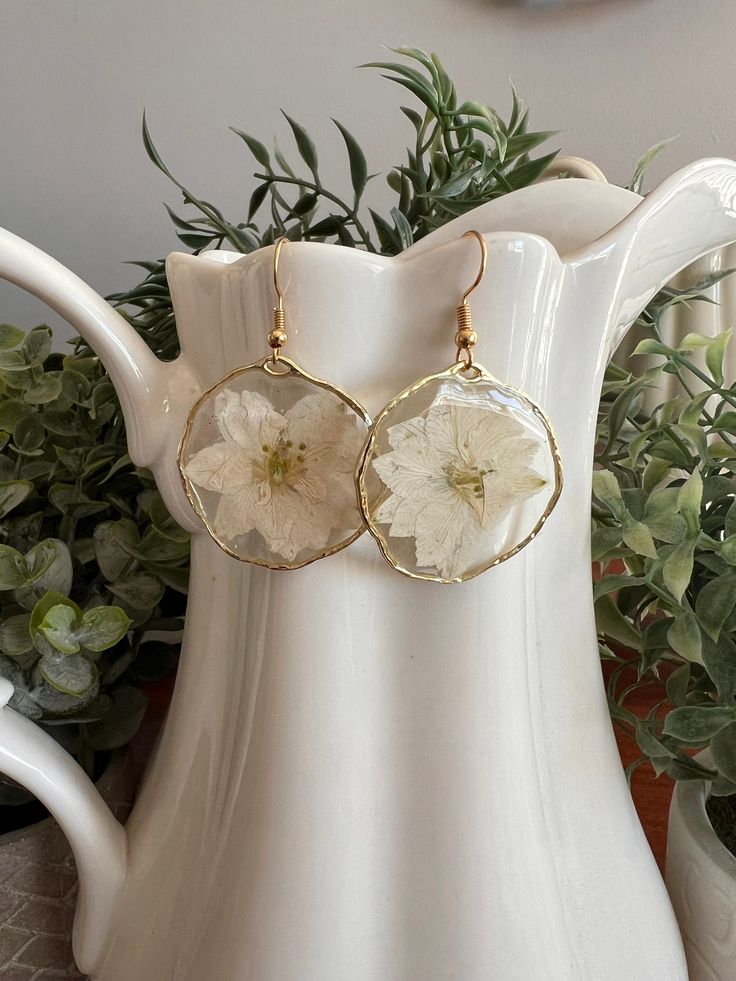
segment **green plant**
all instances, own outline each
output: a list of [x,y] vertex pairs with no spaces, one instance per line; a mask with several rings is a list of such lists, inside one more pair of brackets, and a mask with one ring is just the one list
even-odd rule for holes
[[[0,673],[15,685],[12,705],[26,716],[51,728],[91,771],[93,751],[115,748],[129,740],[140,723],[147,701],[134,682],[155,677],[173,666],[175,652],[170,645],[143,642],[145,633],[153,629],[178,630],[182,627],[183,598],[175,598],[187,588],[188,537],[170,520],[149,474],[133,467],[126,451],[123,421],[114,390],[96,358],[76,352],[65,356],[51,352],[51,331],[43,326],[27,332],[2,324],[0,336]],[[11,788],[0,800],[21,798]]]
[[[209,248],[226,248],[245,253],[270,244],[285,234],[292,240],[328,241],[394,256],[442,224],[490,200],[536,181],[555,158],[557,150],[532,159],[531,154],[555,133],[528,131],[528,110],[513,90],[509,120],[503,121],[495,110],[477,99],[459,103],[454,85],[437,57],[406,46],[395,50],[408,61],[368,64],[414,95],[423,110],[400,106],[412,129],[411,145],[406,151],[406,160],[390,169],[385,179],[396,197],[384,216],[364,204],[366,188],[376,174],[370,174],[366,158],[356,138],[341,123],[334,121],[346,150],[351,190],[348,198],[325,186],[320,174],[318,152],[309,134],[297,121],[285,115],[300,165],[292,164],[277,144],[270,150],[260,141],[240,129],[232,130],[246,145],[258,167],[253,176],[256,183],[245,215],[231,221],[215,205],[190,191],[170,172],[152,139],[144,116],[143,143],[152,163],[173,182],[195,214],[186,218],[167,208],[181,244],[196,253]],[[140,263],[147,276],[131,290],[110,297],[161,358],[170,359],[178,354],[178,343],[163,261]]]
[[[675,304],[704,302],[703,290],[728,271],[686,290],[665,289],[639,320],[648,334],[633,354],[654,356],[658,364],[637,374],[611,364],[606,375],[593,486],[593,555],[602,572],[595,586],[596,610],[604,658],[616,662],[609,676],[609,698],[614,719],[631,731],[642,753],[629,771],[649,760],[657,774],[664,772],[677,779],[712,779],[714,795],[736,794],[736,491],[736,383],[724,380],[723,361],[731,330],[713,338],[690,332],[675,348],[662,342],[661,317]],[[655,386],[663,371],[676,377],[679,393],[650,412],[642,408],[644,394]],[[662,700],[644,717],[639,717],[626,705],[634,691],[653,682],[661,685]],[[710,746],[712,765],[691,759],[693,751]],[[622,644],[632,655],[614,649]]]

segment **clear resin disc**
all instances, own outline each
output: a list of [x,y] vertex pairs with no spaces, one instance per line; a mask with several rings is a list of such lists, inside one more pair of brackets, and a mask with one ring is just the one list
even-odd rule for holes
[[544,413],[528,397],[498,381],[480,366],[459,363],[439,374],[421,380],[397,396],[375,420],[359,465],[357,479],[361,508],[367,525],[388,561],[398,570],[412,577],[448,583],[465,581],[511,557],[533,539],[556,504],[562,488],[562,471],[554,435]]
[[236,559],[276,569],[295,569],[333,553],[351,543],[365,529],[356,499],[354,480],[355,463],[364,444],[370,420],[361,406],[344,392],[303,372],[294,362],[282,357],[275,366],[270,358],[231,373],[203,395],[191,411],[179,451],[179,465],[187,495],[215,542]]

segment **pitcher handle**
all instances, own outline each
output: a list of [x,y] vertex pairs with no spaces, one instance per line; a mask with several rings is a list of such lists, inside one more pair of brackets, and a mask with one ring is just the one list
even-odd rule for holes
[[127,863],[127,842],[125,829],[115,818],[84,771],[58,743],[40,728],[7,705],[13,694],[13,686],[8,680],[0,678],[0,771],[30,790],[53,814],[71,845],[79,873],[80,893],[74,925],[74,951],[79,967],[86,972],[93,971],[100,960],[126,873]]
[[94,350],[107,370],[115,387],[123,409],[131,457],[138,466],[149,466],[156,457],[160,432],[155,423],[162,416],[165,388],[166,365],[158,360],[125,319],[76,275],[39,249],[7,230],[0,229],[0,276],[40,298],[72,325]]
[[122,406],[130,455],[135,465],[154,469],[159,488],[173,517],[189,531],[198,531],[200,527],[183,493],[176,465],[176,446],[183,430],[187,409],[201,391],[201,385],[183,357],[168,363],[160,361],[126,320],[89,286],[64,266],[34,246],[8,231],[0,228],[0,276],[40,298],[72,325],[96,353],[109,374]]

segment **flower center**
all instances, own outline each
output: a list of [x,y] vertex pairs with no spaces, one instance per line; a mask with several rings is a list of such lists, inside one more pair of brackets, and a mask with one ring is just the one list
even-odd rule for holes
[[458,465],[454,463],[449,463],[443,469],[449,484],[463,497],[468,500],[472,497],[482,498],[484,491],[483,480],[484,476],[493,471],[489,469],[482,469],[478,467],[471,467],[466,464]]
[[288,486],[292,485],[302,469],[304,462],[304,451],[308,448],[303,441],[296,448],[290,440],[281,435],[274,446],[262,444],[263,458],[261,465],[263,477],[273,487],[281,487],[284,483]]
[[459,465],[451,463],[443,468],[449,484],[455,491],[470,507],[480,525],[484,526],[486,497],[483,479],[486,474],[494,472],[492,468],[483,469],[477,466],[470,466],[462,460]]

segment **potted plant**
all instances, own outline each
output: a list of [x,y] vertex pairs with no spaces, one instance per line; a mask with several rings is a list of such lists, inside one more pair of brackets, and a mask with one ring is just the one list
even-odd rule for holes
[[[736,828],[736,488],[736,382],[724,378],[724,357],[732,330],[710,337],[694,331],[665,344],[661,328],[664,315],[675,305],[706,301],[703,291],[728,270],[688,289],[666,289],[649,307],[640,323],[646,335],[634,351],[632,371],[613,365],[608,370],[602,405],[593,487],[593,557],[599,567],[594,589],[602,656],[608,667],[608,692],[613,718],[633,735],[641,754],[628,770],[647,764],[678,781],[671,808],[666,877],[684,937],[692,979],[732,978],[736,946],[736,858],[733,853]],[[661,700],[643,717],[630,710],[631,695],[651,683],[660,684]],[[651,410],[642,408],[645,395],[655,388],[664,371],[676,382],[675,393]],[[648,355],[654,366],[636,370],[639,355]]]
[[[0,330],[0,625],[0,673],[15,685],[12,707],[50,730],[93,775],[95,753],[109,751],[128,743],[140,723],[147,701],[135,682],[154,679],[173,667],[175,649],[144,639],[152,630],[181,630],[187,579],[188,539],[168,517],[149,474],[134,469],[127,455],[122,419],[115,394],[97,359],[79,349],[65,356],[51,351],[51,331],[42,325],[27,333],[5,324]],[[4,782],[0,786],[0,804],[18,801],[20,792]],[[12,816],[0,810],[3,831]]]

